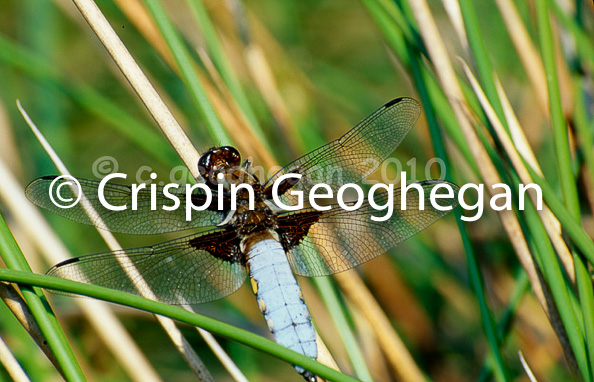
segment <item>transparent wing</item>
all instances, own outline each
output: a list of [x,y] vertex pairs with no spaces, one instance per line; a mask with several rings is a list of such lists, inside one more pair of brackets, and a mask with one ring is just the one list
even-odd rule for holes
[[170,304],[191,304],[208,302],[225,297],[237,290],[245,281],[246,271],[241,259],[238,246],[238,240],[234,232],[223,230],[215,230],[188,236],[148,247],[135,248],[118,251],[99,253],[70,259],[51,268],[47,273],[49,275],[105,287],[153,299]]
[[[192,211],[191,220],[186,222],[185,209],[185,187],[171,189],[170,193],[180,200],[180,206],[172,211],[163,210],[162,206],[173,206],[175,201],[163,196],[163,187],[156,187],[156,209],[151,211],[151,195],[148,187],[139,191],[137,201],[137,209],[132,211],[132,192],[131,187],[107,182],[103,191],[106,201],[113,206],[120,206],[127,205],[127,209],[123,211],[113,211],[103,206],[98,197],[98,190],[100,181],[77,178],[85,195],[97,213],[88,216],[80,202],[72,208],[62,208],[55,205],[49,197],[50,191],[55,194],[58,189],[61,197],[67,199],[75,197],[65,178],[59,179],[51,191],[50,187],[56,176],[49,176],[36,179],[28,185],[25,192],[28,199],[35,204],[61,216],[83,224],[96,225],[100,228],[120,233],[141,235],[148,234],[156,234],[217,225],[225,219],[225,212],[216,210]],[[192,195],[193,203],[198,206],[203,204],[206,196],[202,190],[196,189]],[[213,194],[213,206],[218,205]]]
[[[380,255],[429,226],[452,210],[440,211],[431,205],[430,194],[432,189],[439,186],[435,193],[439,195],[448,195],[452,198],[435,199],[440,207],[456,207],[459,187],[451,183],[439,180],[430,180],[418,183],[423,189],[423,197],[419,197],[419,193],[413,189],[408,191],[406,197],[406,210],[401,210],[402,191],[397,188],[391,196],[385,192],[375,194],[374,201],[379,205],[385,205],[392,197],[394,209],[391,218],[381,222],[371,220],[371,216],[383,217],[387,211],[378,211],[366,202],[357,211],[346,211],[337,205],[333,205],[330,211],[318,211],[312,208],[305,209],[295,212],[278,215],[279,231],[294,273],[304,276],[321,276],[345,271],[370,260]],[[446,189],[443,185],[449,186],[451,193]],[[419,209],[422,201],[424,209]]]
[[303,178],[291,189],[307,192],[317,183],[325,183],[335,189],[347,183],[357,183],[377,169],[382,162],[396,149],[408,133],[420,115],[420,105],[412,98],[399,98],[389,102],[377,110],[340,138],[312,151],[290,163],[267,180],[265,186],[270,186],[282,175],[294,172],[300,173]]

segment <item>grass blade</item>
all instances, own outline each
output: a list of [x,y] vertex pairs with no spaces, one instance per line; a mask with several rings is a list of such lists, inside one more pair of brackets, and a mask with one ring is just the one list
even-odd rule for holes
[[[40,289],[28,287],[21,288],[23,296],[43,333],[58,362],[61,367],[61,371],[66,379],[73,381],[84,381],[85,379],[81,369],[56,318],[50,308],[48,303]],[[12,235],[2,215],[0,213],[0,252],[4,261],[8,267],[15,269],[24,274],[28,273],[32,273],[24,257]]]
[[[172,53],[180,70],[182,78],[190,93],[190,97],[201,114],[208,130],[210,134],[221,146],[234,143],[231,138],[223,127],[210,102],[205,92],[203,87],[195,73],[190,56],[179,34],[174,28],[159,0],[144,0],[147,6],[160,30]],[[193,165],[196,161],[192,161]]]
[[299,365],[321,377],[335,381],[357,381],[355,379],[325,366],[307,357],[283,347],[271,341],[246,331],[204,316],[170,305],[153,301],[137,296],[109,289],[88,284],[79,283],[59,278],[6,269],[0,269],[0,280],[35,286],[48,289],[56,290],[72,294],[77,294],[99,299],[168,317],[172,319],[186,323],[193,326],[197,326],[209,331],[270,354],[293,364]]

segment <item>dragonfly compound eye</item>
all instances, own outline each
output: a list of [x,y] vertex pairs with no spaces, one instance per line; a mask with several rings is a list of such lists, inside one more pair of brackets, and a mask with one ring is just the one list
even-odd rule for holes
[[213,148],[204,153],[200,158],[198,162],[198,168],[199,172],[203,179],[209,182],[209,175],[212,171],[213,159],[214,154],[213,151],[218,149]]
[[234,147],[228,146],[219,147],[211,148],[200,157],[198,164],[200,174],[210,186],[217,186],[217,175],[222,172],[226,172],[235,167],[239,166],[241,159],[239,152]]
[[236,167],[240,165],[241,157],[237,149],[231,146],[224,146],[219,148],[219,152],[217,152],[217,159],[225,162],[227,166],[232,167]]

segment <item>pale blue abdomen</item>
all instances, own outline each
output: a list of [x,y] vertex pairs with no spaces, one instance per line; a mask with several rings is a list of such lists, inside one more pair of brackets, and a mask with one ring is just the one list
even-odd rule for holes
[[[315,340],[315,332],[308,309],[303,299],[301,290],[295,279],[284,251],[280,243],[272,239],[265,239],[252,244],[248,254],[248,263],[252,284],[259,306],[274,337],[276,342],[290,349],[314,359],[317,359],[317,348]],[[296,370],[309,379],[313,376],[296,365]]]

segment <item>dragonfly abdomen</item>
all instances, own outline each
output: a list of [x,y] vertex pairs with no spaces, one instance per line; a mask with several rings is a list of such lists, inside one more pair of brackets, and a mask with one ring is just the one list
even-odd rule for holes
[[[271,238],[255,242],[248,251],[248,263],[252,285],[258,304],[277,343],[316,360],[317,356],[316,336],[308,309],[303,299],[301,290],[294,277],[282,245],[277,241]],[[309,380],[315,380],[313,375],[299,366],[295,366],[296,370]]]

